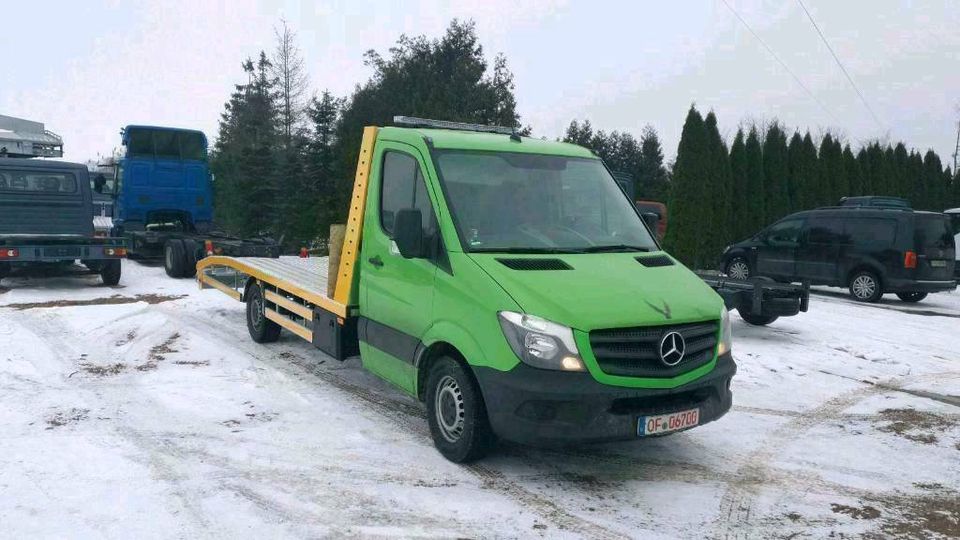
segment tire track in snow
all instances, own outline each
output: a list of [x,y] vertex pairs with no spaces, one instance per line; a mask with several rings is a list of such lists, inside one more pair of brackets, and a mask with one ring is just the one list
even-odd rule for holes
[[[481,464],[473,464],[461,467],[480,479],[483,487],[514,500],[522,509],[534,512],[566,532],[581,535],[587,538],[610,539],[630,538],[628,536],[612,530],[568,512],[548,498],[531,491],[506,477],[500,472]],[[401,425],[404,429],[416,434],[429,442],[430,436],[422,409],[390,398],[381,392],[376,392],[347,380],[331,370],[320,369],[295,352],[287,351],[289,357],[285,361],[357,399],[363,401],[379,414]],[[245,331],[213,323],[208,320],[189,313],[178,313],[178,316],[185,317],[211,330],[211,332],[224,338],[236,348],[240,348],[259,360],[268,360],[262,356],[268,349],[251,341]]]
[[[840,394],[793,418],[772,432],[757,449],[746,455],[721,499],[718,519],[714,522],[715,536],[725,539],[737,539],[763,535],[763,531],[752,531],[752,500],[759,495],[759,487],[777,484],[777,476],[772,469],[772,463],[786,446],[799,439],[814,427],[846,416],[842,412],[870,396],[896,391],[896,387],[912,382],[957,376],[957,372],[945,372],[895,378],[881,384],[875,383]],[[845,487],[835,493],[851,495],[851,491],[861,491],[859,497],[876,494],[866,490],[854,490]]]

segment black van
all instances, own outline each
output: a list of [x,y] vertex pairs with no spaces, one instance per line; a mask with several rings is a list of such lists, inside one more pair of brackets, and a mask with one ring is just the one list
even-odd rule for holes
[[730,246],[724,252],[720,268],[732,277],[744,279],[753,276],[765,276],[781,281],[808,281],[812,284],[849,287],[851,295],[858,300],[876,303],[884,293],[894,293],[905,302],[919,302],[929,293],[955,289],[954,272],[955,245],[948,218],[944,214],[909,210],[911,209],[853,206],[824,208],[792,214],[771,225],[750,239]]

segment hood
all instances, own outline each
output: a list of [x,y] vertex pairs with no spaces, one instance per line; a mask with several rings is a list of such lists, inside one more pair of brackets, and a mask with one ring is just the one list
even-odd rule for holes
[[[606,328],[686,323],[718,318],[723,305],[721,298],[701,279],[666,253],[617,253],[526,255],[483,253],[470,253],[470,257],[497,282],[517,302],[524,312],[584,331]],[[521,270],[510,268],[497,259],[559,259],[572,268],[564,270]],[[672,265],[647,267],[637,261],[637,257],[659,257],[668,257]]]

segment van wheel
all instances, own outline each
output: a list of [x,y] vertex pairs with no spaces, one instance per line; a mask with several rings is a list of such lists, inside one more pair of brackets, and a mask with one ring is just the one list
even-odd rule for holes
[[751,275],[749,264],[745,258],[741,257],[736,257],[729,262],[726,267],[725,272],[730,278],[747,280]]
[[444,356],[438,359],[431,367],[427,382],[426,402],[429,427],[435,446],[444,457],[455,463],[466,463],[482,458],[492,449],[495,439],[487,417],[485,405],[477,385],[461,364],[449,357]]
[[265,304],[261,288],[256,284],[251,284],[246,294],[246,315],[248,331],[254,342],[261,343],[275,342],[279,337],[281,328],[277,323],[265,317]]
[[928,293],[924,292],[908,292],[906,293],[897,293],[898,298],[904,302],[913,303],[919,302],[927,297]]
[[110,286],[114,286],[118,284],[121,277],[122,269],[122,264],[120,259],[111,259],[104,262],[99,272],[104,285]]
[[855,273],[850,280],[849,289],[851,294],[856,300],[873,303],[879,301],[883,293],[880,282],[876,274],[870,271],[862,270]]
[[181,278],[186,276],[184,267],[186,262],[185,250],[182,241],[175,239],[167,241],[164,246],[164,268],[168,276],[175,278]]

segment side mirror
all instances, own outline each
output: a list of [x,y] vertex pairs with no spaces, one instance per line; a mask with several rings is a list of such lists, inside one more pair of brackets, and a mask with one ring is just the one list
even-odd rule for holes
[[644,212],[641,214],[645,223],[650,230],[652,232],[656,233],[659,221],[659,217],[656,213],[652,212]]
[[425,256],[422,220],[422,215],[419,209],[408,208],[399,210],[395,215],[394,222],[394,240],[401,255],[405,258],[421,258]]

